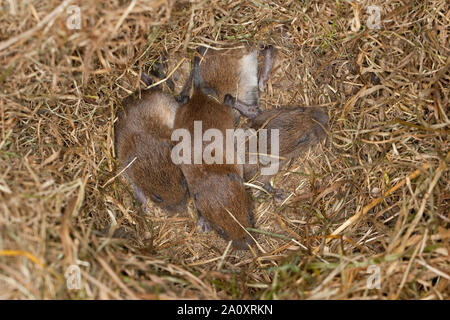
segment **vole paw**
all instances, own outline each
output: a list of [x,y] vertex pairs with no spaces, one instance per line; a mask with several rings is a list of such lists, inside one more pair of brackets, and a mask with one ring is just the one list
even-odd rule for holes
[[276,203],[281,205],[286,198],[286,195],[282,189],[275,189],[275,192],[273,193],[273,197],[276,202]]
[[257,106],[249,106],[244,112],[244,114],[247,118],[252,119],[253,119],[257,116],[262,112],[260,108]]
[[236,98],[234,97],[230,94],[226,94],[224,97],[223,103],[228,106],[234,108],[234,106],[236,102]]
[[200,216],[199,217],[197,223],[197,227],[199,227],[200,232],[204,233],[206,232],[210,232],[212,229],[211,225],[204,217]]
[[142,71],[141,73],[141,77],[142,83],[143,81],[146,86],[151,86],[149,85],[153,84],[153,81],[146,73]]
[[271,194],[274,200],[279,204],[281,204],[286,198],[286,196],[283,190],[281,189],[277,189],[273,187],[268,183],[269,184],[264,185],[264,189]]

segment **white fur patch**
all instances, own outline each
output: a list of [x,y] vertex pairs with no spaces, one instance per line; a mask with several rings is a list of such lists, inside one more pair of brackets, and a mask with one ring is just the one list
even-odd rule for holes
[[162,92],[158,92],[158,99],[153,101],[153,111],[157,117],[159,117],[161,124],[166,126],[170,129],[173,129],[174,121],[176,112],[178,108],[178,104],[173,97],[167,94]]
[[238,99],[246,103],[252,104],[257,102],[258,84],[257,73],[258,73],[257,50],[256,48],[248,54],[242,57],[240,61],[240,71],[239,92]]
[[178,108],[178,104],[174,99],[170,99],[169,103],[168,104],[168,110],[169,112],[167,114],[168,118],[167,120],[167,124],[170,129],[173,129],[174,122],[176,113]]

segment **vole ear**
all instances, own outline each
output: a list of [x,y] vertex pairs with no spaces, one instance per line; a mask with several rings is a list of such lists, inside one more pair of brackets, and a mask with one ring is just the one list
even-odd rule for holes
[[241,182],[242,181],[240,175],[239,175],[235,173],[227,173],[227,177],[231,180],[237,181]]
[[230,239],[229,238],[229,237],[226,231],[222,229],[222,228],[215,225],[213,225],[213,227],[219,235],[220,236],[226,240]]

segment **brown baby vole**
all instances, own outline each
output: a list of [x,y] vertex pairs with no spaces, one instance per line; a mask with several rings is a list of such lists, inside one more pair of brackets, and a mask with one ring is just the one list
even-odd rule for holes
[[[252,227],[253,223],[251,203],[243,184],[242,173],[242,165],[234,164],[226,164],[226,156],[223,152],[222,164],[206,164],[203,159],[202,164],[194,164],[194,149],[189,163],[179,164],[186,179],[190,193],[194,200],[195,206],[198,211],[200,221],[205,221],[224,238],[232,241],[234,247],[238,249],[247,249],[252,240],[245,228]],[[188,102],[180,107],[175,115],[174,130],[185,129],[190,133],[192,146],[194,146],[194,121],[201,121],[202,134],[209,129],[218,129],[225,138],[227,129],[233,129],[233,118],[230,107],[218,102],[204,93],[197,74],[194,78],[196,83],[193,96]],[[200,141],[202,155],[205,147],[208,143]],[[223,150],[227,149],[224,140]],[[194,66],[194,71],[199,71]]]
[[[158,88],[153,88],[141,92],[141,97],[137,93],[124,99],[122,104],[123,108],[118,111],[118,119],[115,125],[115,145],[120,167],[125,168],[135,158],[137,159],[125,170],[124,174],[132,185],[136,199],[144,206],[148,198],[170,213],[184,212],[188,196],[188,191],[185,179],[181,170],[171,160],[171,151],[172,147],[171,136],[175,115],[178,108],[178,104],[173,97],[163,92]],[[143,80],[149,84],[150,79],[143,73]]]
[[[278,166],[280,169],[290,160],[300,155],[305,152],[311,147],[317,144],[326,137],[326,132],[329,118],[325,108],[312,106],[310,107],[285,107],[264,111],[249,121],[249,127],[255,130],[260,136],[260,129],[267,129],[267,151],[261,153],[270,155],[278,152],[279,161]],[[261,166],[266,166],[272,161],[276,160],[277,156],[260,157],[258,164],[251,164],[247,160],[244,165],[244,179],[247,181],[255,177],[260,170]],[[272,189],[269,183],[274,174],[261,175],[257,180],[264,184],[265,190],[279,193],[274,195],[283,197],[279,190]],[[230,95],[225,95],[224,104],[231,105],[244,104]],[[271,146],[272,140],[273,129],[278,130],[278,140],[279,146],[277,151]],[[248,154],[248,142],[246,145],[246,151]]]

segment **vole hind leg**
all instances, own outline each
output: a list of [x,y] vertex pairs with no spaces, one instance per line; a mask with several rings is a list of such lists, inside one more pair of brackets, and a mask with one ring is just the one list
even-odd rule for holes
[[190,73],[183,87],[181,92],[179,94],[175,99],[180,105],[185,104],[188,102],[190,97],[193,84],[195,80],[197,84],[203,82],[200,76],[199,64],[206,50],[206,48],[204,47],[200,47],[196,49],[198,54],[197,54],[194,58],[193,68]]
[[274,52],[274,47],[271,45],[266,45],[268,46],[263,46],[263,47],[260,52],[260,53],[263,57],[263,64],[261,69],[258,83],[259,91],[263,92],[270,75],[273,65],[275,50]]
[[248,105],[229,94],[224,95],[224,99],[223,103],[228,106],[229,106],[238,111],[244,116],[250,119],[254,118],[261,113],[261,110],[258,105]]
[[[181,105],[186,104],[189,100],[192,87],[192,82],[196,80],[195,79],[194,71],[191,71],[191,72],[187,80],[178,96],[175,97],[175,100]],[[199,87],[202,91],[204,94],[213,96],[217,96],[217,95],[216,91],[212,88],[208,86],[206,86],[202,81],[198,81],[200,82],[194,86]]]
[[131,184],[133,188],[134,196],[136,199],[140,204],[146,214],[149,214],[148,209],[146,205],[147,200],[145,195],[143,191],[137,186],[132,182],[131,183]]

